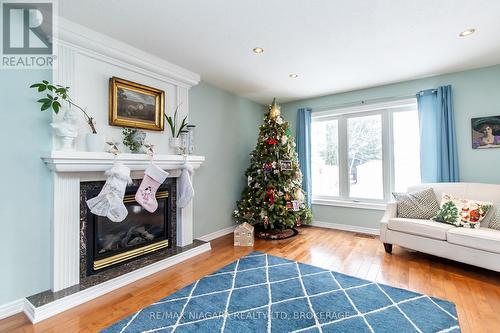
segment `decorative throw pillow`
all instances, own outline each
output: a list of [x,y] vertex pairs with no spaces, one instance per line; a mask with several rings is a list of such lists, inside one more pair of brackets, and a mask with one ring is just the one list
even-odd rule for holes
[[489,223],[488,227],[492,229],[500,230],[500,207],[498,207],[494,213]]
[[479,228],[481,222],[492,207],[492,203],[458,198],[443,192],[440,209],[437,214],[433,219],[436,221],[450,224],[461,227],[474,228]]
[[439,204],[431,187],[420,191],[409,193],[392,193],[397,203],[397,217],[419,219],[430,219],[436,215],[436,213],[439,209]]

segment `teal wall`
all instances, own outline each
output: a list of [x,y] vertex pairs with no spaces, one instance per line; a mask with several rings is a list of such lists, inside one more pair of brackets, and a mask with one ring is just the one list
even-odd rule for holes
[[195,154],[205,156],[206,161],[196,172],[194,179],[195,196],[194,201],[194,236],[199,237],[233,225],[232,213],[236,207],[235,203],[239,198],[246,181],[244,173],[249,164],[249,154],[253,149],[256,143],[259,127],[263,119],[265,111],[263,106],[220,89],[206,83],[202,83],[190,89],[189,101],[190,105],[190,122],[196,125]]
[[[500,149],[476,150],[471,149],[471,133],[470,120],[474,117],[492,115],[500,115],[500,65],[496,66],[409,81],[366,89],[325,96],[293,102],[282,105],[282,114],[295,126],[297,109],[301,107],[316,107],[341,105],[366,100],[399,96],[413,95],[422,90],[448,84],[453,85],[460,173],[461,182],[500,183],[500,172],[495,171],[500,164]],[[384,212],[380,211],[326,206],[313,205],[314,220],[319,221],[345,224],[373,228],[378,228],[378,222]]]
[[0,257],[0,305],[19,298],[50,288],[50,220],[52,191],[50,173],[39,158],[43,152],[49,151],[51,146],[50,113],[41,113],[36,104],[37,94],[27,87],[36,80],[51,79],[52,75],[50,70],[0,70],[0,93],[2,124],[0,132],[0,141],[6,154],[0,164],[0,172],[2,176],[0,195],[0,222],[1,226]]

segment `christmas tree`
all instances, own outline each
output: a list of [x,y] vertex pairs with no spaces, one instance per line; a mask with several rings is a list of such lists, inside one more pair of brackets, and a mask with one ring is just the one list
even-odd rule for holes
[[234,216],[238,223],[248,222],[258,228],[282,230],[292,228],[303,223],[310,223],[312,216],[311,212],[307,205],[302,187],[302,177],[295,149],[295,143],[288,123],[284,121],[280,115],[280,110],[274,99],[260,129],[257,146],[251,154],[251,162],[245,174],[247,178],[247,185],[242,194],[242,199],[238,201]]

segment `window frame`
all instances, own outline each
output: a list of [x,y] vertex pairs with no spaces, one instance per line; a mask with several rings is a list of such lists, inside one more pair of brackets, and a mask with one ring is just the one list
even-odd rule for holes
[[[338,153],[339,163],[339,196],[334,196],[316,195],[312,192],[312,204],[371,209],[380,210],[384,210],[387,204],[390,200],[391,194],[395,186],[394,140],[393,117],[393,113],[400,112],[413,111],[417,110],[417,101],[415,97],[386,102],[365,104],[359,106],[336,108],[332,108],[324,110],[313,111],[311,117],[311,124],[318,121],[337,120],[338,124],[338,145],[339,149]],[[349,197],[350,187],[349,176],[347,172],[348,154],[349,145],[348,140],[348,119],[375,115],[380,115],[381,119],[382,163],[382,173],[383,195],[383,199],[373,199]]]

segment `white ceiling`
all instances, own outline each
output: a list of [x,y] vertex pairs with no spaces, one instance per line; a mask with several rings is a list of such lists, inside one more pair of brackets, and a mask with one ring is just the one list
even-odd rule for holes
[[[486,66],[500,63],[500,0],[259,0],[64,0],[59,2],[59,10],[63,17],[115,38],[200,74],[202,79],[227,90],[262,103],[269,103],[274,95],[282,102],[385,84],[439,74]],[[477,33],[465,38],[459,38],[457,34],[470,27],[477,28]],[[256,46],[264,47],[265,52],[258,56],[251,51]],[[300,74],[298,79],[289,78],[290,73]]]

